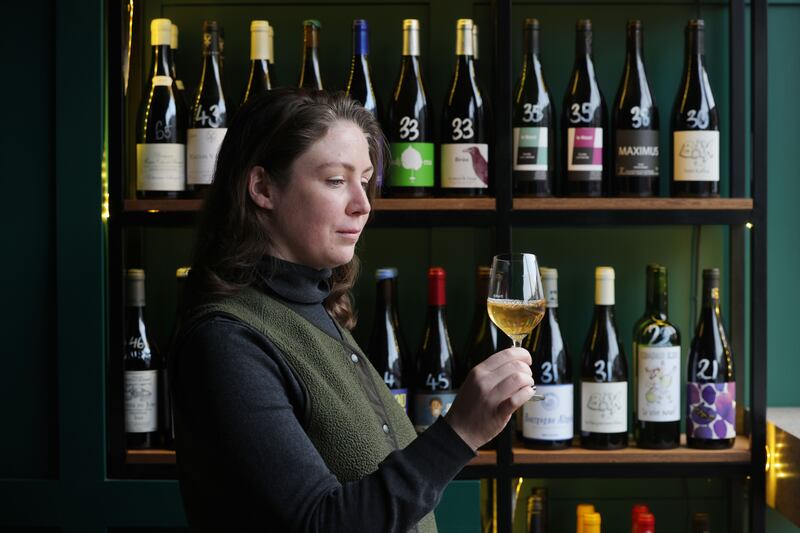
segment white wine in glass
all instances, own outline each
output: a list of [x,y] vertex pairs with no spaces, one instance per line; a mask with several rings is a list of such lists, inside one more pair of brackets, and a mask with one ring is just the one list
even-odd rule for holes
[[[545,313],[545,299],[536,258],[534,254],[520,253],[516,254],[503,254],[495,256],[492,263],[489,292],[487,300],[487,311],[491,321],[511,339],[514,347],[520,347],[524,338],[538,325]],[[540,396],[535,395],[533,399],[544,399]]]

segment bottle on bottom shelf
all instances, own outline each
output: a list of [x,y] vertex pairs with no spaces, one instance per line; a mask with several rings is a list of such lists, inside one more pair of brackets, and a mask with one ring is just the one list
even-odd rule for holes
[[127,449],[142,449],[153,448],[158,445],[159,417],[159,375],[161,370],[161,362],[157,349],[148,337],[144,318],[145,298],[145,272],[140,269],[129,269],[126,273],[126,314],[124,334],[123,364],[124,380],[124,421]]
[[620,341],[615,319],[614,269],[610,267],[597,267],[595,274],[596,283],[594,316],[583,350],[581,380],[581,446],[592,449],[608,450],[624,448],[628,445],[628,410],[627,406],[628,380],[627,362]]
[[583,533],[584,529],[584,521],[586,515],[594,513],[595,511],[594,505],[590,504],[578,504],[576,508],[576,533]]
[[540,271],[546,302],[545,314],[541,322],[527,338],[523,346],[530,351],[533,363],[532,368],[537,393],[545,397],[544,401],[529,401],[522,407],[522,441],[528,447],[538,449],[562,449],[570,446],[573,436],[573,389],[571,359],[558,322],[558,290],[557,281],[558,273],[556,269],[541,267]]

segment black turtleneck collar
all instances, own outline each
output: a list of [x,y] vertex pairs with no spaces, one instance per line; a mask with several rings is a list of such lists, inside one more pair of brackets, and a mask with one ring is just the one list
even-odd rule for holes
[[319,270],[303,265],[290,262],[271,256],[264,256],[257,267],[261,278],[268,288],[287,301],[303,304],[321,304],[330,293],[330,278],[332,273],[332,269],[323,269]]

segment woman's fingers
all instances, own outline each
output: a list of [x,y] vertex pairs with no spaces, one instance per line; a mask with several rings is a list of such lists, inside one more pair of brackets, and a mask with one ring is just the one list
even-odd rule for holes
[[492,355],[479,365],[484,369],[490,371],[494,371],[500,367],[512,361],[521,361],[529,366],[532,362],[531,357],[528,351],[522,348],[509,348]]
[[526,403],[533,396],[534,392],[533,387],[527,386],[518,390],[498,405],[497,412],[503,419],[507,421],[515,411]]
[[511,397],[519,391],[523,389],[529,389],[533,395],[534,378],[529,374],[515,372],[508,375],[494,387],[490,393],[490,402],[494,404],[500,404],[507,399]]

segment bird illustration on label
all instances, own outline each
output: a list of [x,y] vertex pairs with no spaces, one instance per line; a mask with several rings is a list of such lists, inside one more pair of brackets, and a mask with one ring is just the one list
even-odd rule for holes
[[481,153],[478,147],[473,146],[463,151],[469,153],[471,157],[473,169],[476,175],[487,187],[489,183],[489,174],[488,163]]

